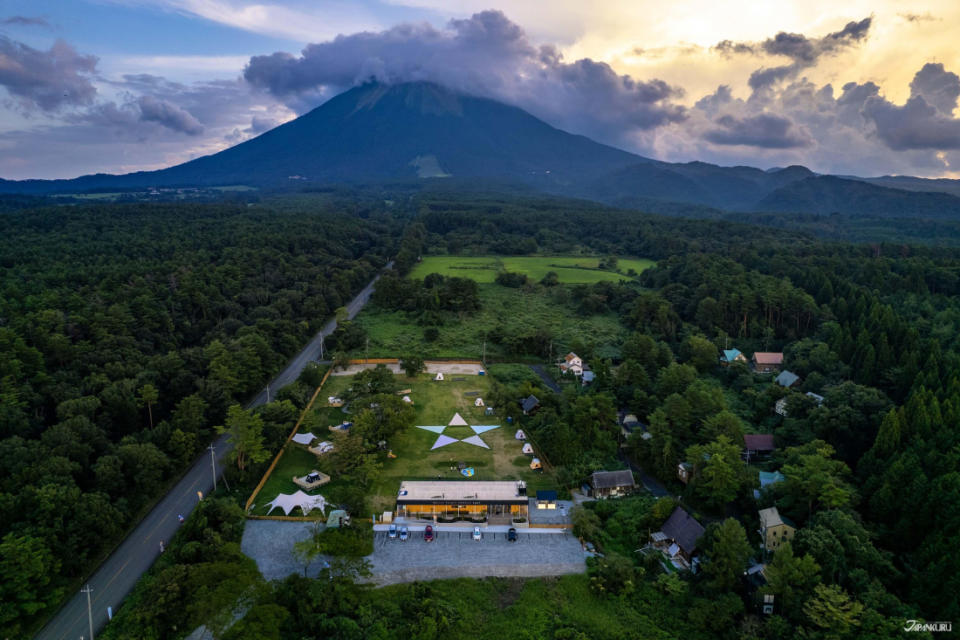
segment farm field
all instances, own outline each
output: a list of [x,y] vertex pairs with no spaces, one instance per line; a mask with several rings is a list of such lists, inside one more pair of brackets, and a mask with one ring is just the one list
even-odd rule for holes
[[[385,452],[378,454],[381,469],[371,489],[369,507],[374,513],[394,509],[397,488],[402,480],[455,479],[470,482],[459,473],[458,462],[475,469],[474,480],[525,480],[531,491],[555,487],[555,481],[549,473],[532,471],[529,467],[530,457],[522,455],[522,443],[514,438],[516,426],[508,425],[503,415],[485,415],[485,409],[474,406],[476,397],[484,398],[490,387],[490,376],[451,375],[441,382],[434,381],[431,374],[421,374],[413,379],[403,375],[395,376],[398,388],[409,389],[416,413],[415,425],[445,426],[442,434],[459,440],[475,435],[470,426],[446,426],[456,412],[470,425],[502,425],[479,435],[489,449],[462,442],[455,442],[431,451],[431,447],[438,438],[438,433],[413,427],[396,436],[388,445],[397,458],[389,458]],[[316,457],[302,445],[291,442],[287,445],[283,456],[258,496],[251,513],[266,516],[266,505],[279,493],[292,493],[299,488],[291,482],[294,475],[300,476],[315,468],[331,475],[331,481],[314,492],[325,496],[330,503],[336,503],[338,492],[344,488],[331,468],[329,456]],[[327,426],[350,419],[341,409],[327,406],[326,397],[340,394],[351,384],[352,376],[331,376],[318,397],[316,405],[301,427],[300,433],[309,431],[323,440],[329,432]],[[299,509],[290,515],[300,515]]]
[[[493,283],[498,272],[504,270],[516,273],[525,273],[531,280],[539,281],[550,271],[556,272],[562,284],[586,284],[604,281],[615,281],[631,279],[644,270],[654,265],[654,261],[635,258],[618,258],[618,272],[598,269],[600,257],[577,256],[426,256],[412,270],[408,277],[420,279],[432,273],[448,276],[469,278],[483,284]],[[631,269],[635,273],[628,276]]]
[[480,357],[486,340],[486,357],[495,359],[510,356],[509,351],[495,341],[499,331],[509,335],[522,335],[542,329],[552,335],[555,354],[581,350],[581,345],[593,345],[608,357],[616,354],[603,352],[606,344],[611,348],[620,343],[626,330],[621,324],[614,313],[586,315],[578,313],[571,305],[569,293],[564,287],[554,287],[550,290],[529,292],[493,284],[479,284],[479,294],[482,306],[479,312],[438,326],[438,337],[431,342],[424,339],[424,328],[412,315],[399,311],[388,311],[369,304],[354,320],[368,333],[370,357],[390,357],[406,353],[416,353],[425,358],[438,357]]

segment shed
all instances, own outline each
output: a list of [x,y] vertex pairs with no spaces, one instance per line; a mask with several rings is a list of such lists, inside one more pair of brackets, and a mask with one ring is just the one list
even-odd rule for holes
[[772,434],[744,434],[745,456],[748,462],[752,457],[765,456],[775,451],[774,438]]
[[679,555],[685,562],[690,563],[696,553],[698,541],[705,531],[702,525],[681,507],[677,507],[663,525],[658,533],[663,535],[654,534],[651,538],[656,546],[667,553],[672,557]]
[[534,395],[531,395],[522,401],[521,407],[525,415],[528,415],[535,411],[540,405],[538,398]]
[[800,383],[800,377],[789,370],[783,370],[776,378],[775,380],[777,384],[785,388],[791,388]]
[[631,470],[621,470],[619,471],[598,471],[593,473],[590,478],[591,494],[595,497],[614,497],[630,493],[637,486]]

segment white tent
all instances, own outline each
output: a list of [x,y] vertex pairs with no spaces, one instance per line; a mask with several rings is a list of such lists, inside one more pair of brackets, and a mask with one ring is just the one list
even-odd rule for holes
[[534,450],[531,444],[529,443],[525,443],[522,448],[522,452],[523,454],[532,455],[534,454]]
[[272,501],[268,505],[268,514],[274,509],[278,507],[282,509],[285,515],[289,515],[294,508],[300,507],[305,516],[313,509],[320,509],[321,513],[325,510],[326,505],[324,496],[319,495],[311,496],[302,491],[298,490],[295,494],[280,494]]
[[526,440],[526,438],[525,433],[521,430],[517,430],[515,434],[515,439],[520,440]]
[[438,372],[435,377],[434,380],[437,381],[442,381],[444,380],[444,376],[442,372]]
[[482,398],[478,397],[477,397],[475,401],[475,406],[478,407],[485,407],[484,402]]
[[405,395],[402,397],[402,401],[405,403],[412,404],[413,401],[412,400],[409,395]]
[[459,413],[455,413],[455,414],[451,420],[448,424],[448,426],[467,426],[468,423],[461,417]]
[[310,432],[300,433],[294,435],[292,439],[295,442],[299,444],[308,445],[314,440],[316,439],[316,436]]

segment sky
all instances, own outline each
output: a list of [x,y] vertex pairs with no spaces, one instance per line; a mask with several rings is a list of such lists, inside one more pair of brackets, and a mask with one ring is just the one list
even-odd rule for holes
[[765,168],[801,164],[821,173],[868,176],[893,174],[960,178],[960,46],[960,4],[954,0],[815,0],[764,2],[753,0],[599,0],[509,1],[483,0],[4,0],[0,5],[0,179],[67,178],[97,172],[116,173],[162,168],[232,146],[317,107],[334,95],[371,79],[383,82],[427,80],[516,105],[557,127],[649,157],[672,162],[700,161]]

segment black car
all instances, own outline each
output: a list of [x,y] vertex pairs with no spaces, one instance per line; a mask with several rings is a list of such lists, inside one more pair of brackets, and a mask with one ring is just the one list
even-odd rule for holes
[[507,537],[508,541],[512,542],[516,542],[518,538],[517,537],[517,532],[515,528],[511,527],[508,531],[507,533]]

